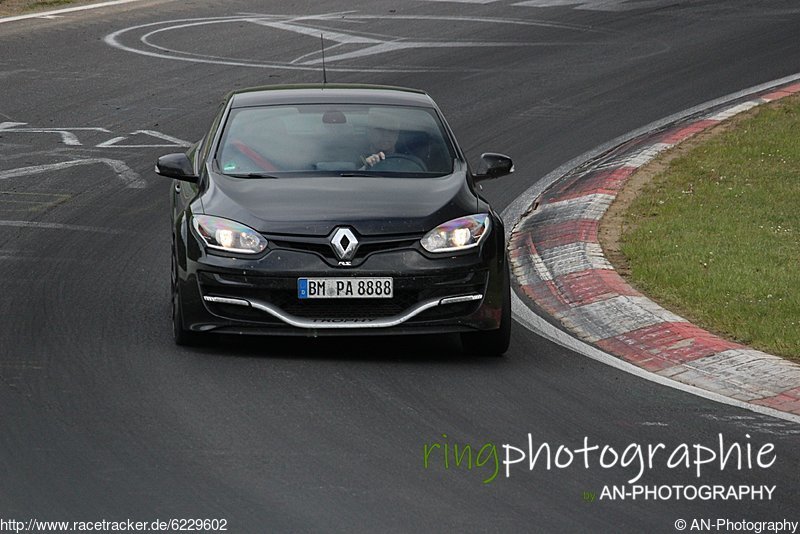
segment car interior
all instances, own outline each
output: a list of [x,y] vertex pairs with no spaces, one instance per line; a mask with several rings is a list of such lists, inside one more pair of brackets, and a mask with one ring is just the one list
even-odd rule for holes
[[432,173],[440,175],[452,172],[452,155],[438,127],[426,111],[410,110],[408,119],[393,122],[390,126],[398,129],[394,152],[388,154],[385,160],[371,167],[365,165],[365,157],[371,154],[373,149],[370,144],[371,130],[376,125],[369,123],[369,110],[357,108],[346,113],[340,110],[313,106],[311,111],[290,107],[245,108],[232,111],[217,156],[218,167],[225,173],[237,175],[255,173],[312,172],[317,171],[338,173],[360,171],[380,173]]

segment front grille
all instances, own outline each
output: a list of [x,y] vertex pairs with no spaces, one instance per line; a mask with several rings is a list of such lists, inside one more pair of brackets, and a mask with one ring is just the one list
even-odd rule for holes
[[[295,250],[303,252],[312,252],[323,258],[331,264],[335,265],[339,260],[331,246],[331,236],[321,237],[310,237],[269,235],[265,235],[271,248],[276,249]],[[359,243],[352,261],[354,265],[359,264],[371,254],[407,249],[415,245],[424,236],[415,234],[375,238],[356,236]]]
[[[394,296],[390,299],[299,299],[297,295],[297,278],[211,274],[201,272],[199,276],[201,294],[206,295],[220,296],[262,301],[273,305],[290,315],[302,318],[352,319],[365,317],[380,318],[392,317],[403,313],[417,304],[430,299],[461,295],[485,293],[487,272],[477,272],[460,275],[408,277],[394,277]],[[261,316],[266,323],[275,321],[268,314],[244,307],[214,304],[212,310],[217,314],[237,320],[257,320]],[[451,304],[434,308],[423,313],[424,318],[435,319],[464,315],[464,310],[476,309],[480,302],[461,304]]]

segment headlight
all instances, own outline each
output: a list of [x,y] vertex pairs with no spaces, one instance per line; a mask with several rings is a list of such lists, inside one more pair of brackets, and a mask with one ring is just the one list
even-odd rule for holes
[[427,251],[438,253],[465,250],[477,246],[490,229],[490,214],[477,214],[452,220],[442,224],[425,235],[421,240],[421,244]]
[[261,234],[250,228],[235,221],[207,215],[195,215],[192,221],[195,229],[202,239],[207,247],[228,252],[246,254],[256,254],[261,252],[267,247],[267,241]]

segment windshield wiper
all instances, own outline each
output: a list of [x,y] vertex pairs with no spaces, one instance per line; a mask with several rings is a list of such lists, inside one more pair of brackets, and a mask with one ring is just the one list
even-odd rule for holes
[[360,172],[343,172],[339,174],[339,176],[344,177],[372,177],[376,175],[374,173]]
[[277,179],[280,177],[264,173],[252,173],[236,174],[226,173],[227,177],[228,176],[239,178],[256,178],[273,179]]

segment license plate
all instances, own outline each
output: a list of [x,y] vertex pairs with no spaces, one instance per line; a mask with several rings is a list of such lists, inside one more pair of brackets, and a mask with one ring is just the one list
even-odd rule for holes
[[349,278],[298,278],[298,299],[327,298],[393,298],[393,279],[389,277],[378,278],[356,277]]

